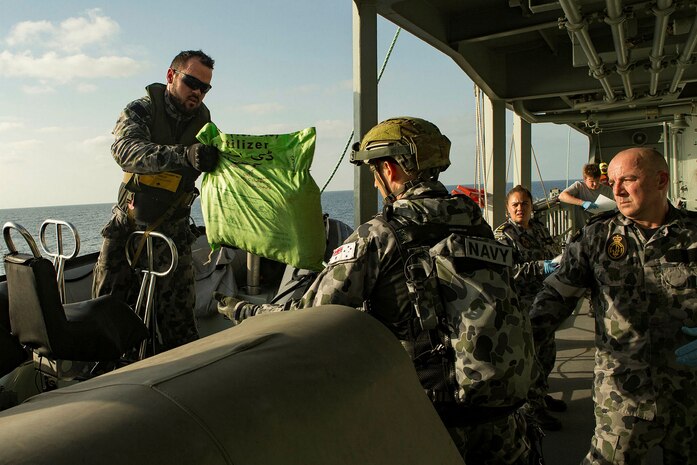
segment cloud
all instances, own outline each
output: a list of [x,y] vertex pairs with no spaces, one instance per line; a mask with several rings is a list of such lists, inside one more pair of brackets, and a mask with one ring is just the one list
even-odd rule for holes
[[25,21],[19,23],[13,27],[5,41],[10,46],[20,46],[26,43],[32,43],[41,40],[42,36],[50,35],[54,28],[48,21]]
[[[121,27],[112,19],[103,15],[99,9],[88,10],[83,16],[68,18],[57,24],[46,21],[28,21],[17,23],[11,30],[4,42],[8,47],[0,52],[0,77],[17,78],[36,78],[40,84],[24,84],[23,91],[30,94],[51,93],[55,84],[62,85],[78,80],[87,80],[105,77],[128,77],[140,71],[144,65],[127,56],[122,56],[112,51],[103,53],[101,48],[115,44]],[[79,92],[93,92],[96,86],[89,84],[82,84],[77,87]]]
[[105,147],[108,149],[114,141],[114,136],[108,133],[91,138],[83,140],[80,145],[86,152],[91,153],[96,149],[100,150]]
[[55,90],[52,86],[45,84],[40,84],[38,85],[25,85],[21,86],[21,90],[26,94],[33,95],[46,94],[55,92]]
[[114,77],[126,77],[134,74],[140,69],[141,65],[133,59],[127,57],[113,56],[91,57],[85,54],[61,55],[55,52],[48,52],[36,58],[31,52],[24,52],[17,54],[4,50],[0,55],[0,76],[9,77],[24,77],[41,78],[44,83],[51,79],[56,82],[64,84],[79,78],[93,79],[107,76]]
[[19,141],[11,142],[3,145],[3,149],[0,153],[0,160],[2,160],[3,164],[10,163],[21,163],[28,157],[38,149],[43,146],[43,142],[35,139],[26,139]]
[[68,52],[77,52],[88,46],[106,43],[119,34],[120,26],[110,18],[102,15],[100,9],[93,9],[87,11],[83,17],[71,17],[56,25],[46,21],[26,21],[16,24],[11,30],[5,41],[11,47],[17,48],[22,46],[37,47]]
[[45,126],[47,127],[42,127],[37,129],[37,133],[38,132],[46,134],[59,134],[68,132],[70,129],[63,126]]
[[85,45],[106,42],[120,33],[120,26],[113,20],[105,16],[101,16],[99,8],[87,12],[88,18],[69,18],[61,23],[55,37],[58,46],[67,51],[81,50]]
[[0,132],[16,130],[14,129],[20,129],[24,127],[24,124],[20,122],[16,121],[0,121]]
[[77,91],[80,93],[92,93],[98,90],[98,88],[96,85],[87,83],[81,83],[76,86]]

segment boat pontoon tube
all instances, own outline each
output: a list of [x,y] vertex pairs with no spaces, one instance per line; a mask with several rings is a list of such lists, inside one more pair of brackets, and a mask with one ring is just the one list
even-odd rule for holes
[[0,414],[0,463],[7,464],[192,464],[319,464],[463,464],[460,456],[421,387],[409,358],[393,335],[372,317],[349,307],[329,306],[257,316],[229,329],[93,379],[37,396]]

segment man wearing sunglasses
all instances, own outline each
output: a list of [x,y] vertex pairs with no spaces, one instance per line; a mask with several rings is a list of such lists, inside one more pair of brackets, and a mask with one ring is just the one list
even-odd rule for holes
[[[186,343],[198,338],[193,311],[195,304],[194,277],[191,248],[196,235],[189,226],[190,206],[197,194],[195,182],[201,172],[213,171],[217,166],[219,154],[216,148],[199,144],[195,136],[202,127],[211,120],[209,111],[202,101],[211,88],[214,60],[201,51],[181,51],[172,61],[166,73],[166,84],[154,83],[146,87],[147,95],[128,104],[122,112],[113,131],[115,140],[111,148],[112,155],[124,173],[113,215],[102,231],[103,245],[94,271],[93,296],[116,294],[134,304],[139,292],[140,279],[134,268],[145,268],[147,251],[138,238],[134,243],[131,255],[138,264],[131,267],[125,254],[127,238],[134,231],[157,231],[170,238],[176,246],[178,254],[178,267],[167,276],[158,278],[155,299],[156,325],[157,333],[148,353],[163,351]],[[167,269],[172,259],[170,250],[164,241],[154,238],[154,269],[162,271]]]

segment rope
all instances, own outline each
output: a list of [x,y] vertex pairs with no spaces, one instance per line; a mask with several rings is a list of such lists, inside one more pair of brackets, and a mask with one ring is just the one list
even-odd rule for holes
[[537,169],[538,177],[542,186],[543,191],[545,194],[545,200],[549,209],[551,209],[551,207],[547,193],[547,191],[542,178],[540,169],[537,158],[535,152],[534,147],[531,146],[531,149],[536,168]]
[[480,188],[479,168],[480,156],[480,132],[479,93],[479,89],[475,83],[474,87],[475,107],[475,181],[474,179],[476,189]]
[[486,183],[487,179],[486,172],[486,149],[484,137],[484,129],[481,115],[483,102],[481,89],[475,85],[474,90],[476,102],[475,109],[476,136],[475,159],[475,188],[484,194],[484,209],[488,204],[488,195]]
[[[356,130],[352,130],[342,153],[338,161],[328,179],[322,188],[319,194],[323,193],[326,188],[333,178],[342,162],[346,154],[348,148],[351,144]],[[378,85],[384,72],[399,35],[401,31],[401,27],[398,27],[393,38],[391,43],[389,47],[381,68],[378,74],[377,81]]]
[[569,170],[570,152],[571,140],[570,142],[571,136],[571,128],[569,125],[567,136],[567,149],[566,170],[566,186],[568,189],[569,185]]
[[[510,170],[510,166],[513,159],[515,144],[514,136],[515,135],[511,134],[511,139],[509,147],[508,158],[508,163],[506,169],[506,182],[510,181],[509,180]],[[517,165],[518,167],[517,163],[514,167],[515,168],[515,172],[517,175]]]

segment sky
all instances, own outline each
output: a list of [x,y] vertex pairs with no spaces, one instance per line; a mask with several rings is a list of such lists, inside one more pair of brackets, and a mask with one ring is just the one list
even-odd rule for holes
[[[257,0],[250,2],[209,0],[200,4],[154,1],[13,0],[0,0],[3,12],[0,23],[0,209],[115,202],[122,171],[111,156],[112,131],[119,114],[129,102],[145,95],[144,87],[153,82],[163,82],[171,60],[180,50],[201,49],[216,60],[211,89],[205,101],[217,126],[225,133],[252,134],[288,133],[312,126],[317,128],[316,148],[311,173],[319,187],[330,191],[353,189],[353,170],[346,155],[329,182],[353,129],[352,61],[352,0]],[[451,167],[440,178],[447,184],[466,184],[474,182],[475,150],[475,104],[473,83],[452,60],[403,30],[397,41],[379,85],[378,120],[407,114],[433,121],[452,140]],[[532,126],[533,147],[544,180],[578,178],[589,148],[585,137],[562,126],[548,124]],[[378,70],[397,30],[396,25],[378,17]],[[533,181],[540,179],[533,163]]]

